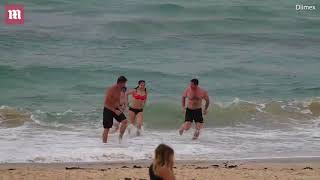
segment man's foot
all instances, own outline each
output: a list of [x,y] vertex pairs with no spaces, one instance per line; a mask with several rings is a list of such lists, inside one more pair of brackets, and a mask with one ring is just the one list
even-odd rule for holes
[[122,139],[123,137],[119,135],[119,144],[123,143],[122,142]]
[[179,132],[180,135],[183,135],[184,129],[180,129]]
[[199,130],[196,130],[192,139],[193,140],[194,140],[198,139],[200,132]]
[[140,136],[141,134],[141,130],[139,128],[137,131],[137,136]]
[[192,140],[197,140],[198,138],[199,137],[193,136]]
[[127,128],[127,131],[129,135],[131,134],[131,130],[132,126],[130,124]]

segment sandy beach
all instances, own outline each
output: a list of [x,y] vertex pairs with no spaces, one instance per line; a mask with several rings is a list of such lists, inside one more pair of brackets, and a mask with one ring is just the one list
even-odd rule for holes
[[[282,159],[239,161],[212,161],[208,162],[184,161],[180,161],[176,163],[175,170],[176,178],[178,179],[193,180],[191,179],[200,180],[229,180],[237,179],[241,180],[250,179],[259,179],[266,180],[273,179],[286,180],[290,179],[295,180],[316,180],[320,179],[320,162],[318,158],[307,158],[302,159]],[[43,180],[78,179],[76,180],[85,179],[118,179],[131,180],[149,179],[148,174],[148,162],[124,163],[119,162],[117,163],[76,163],[46,164],[34,163],[12,164],[0,164],[0,180]]]

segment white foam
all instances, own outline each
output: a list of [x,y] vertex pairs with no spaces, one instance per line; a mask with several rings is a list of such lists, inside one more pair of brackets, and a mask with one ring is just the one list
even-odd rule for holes
[[1,107],[0,105],[0,110],[7,109],[12,109],[8,106],[2,105]]
[[56,115],[61,116],[63,116],[73,112],[72,109],[68,109],[68,110],[61,113],[56,113]]
[[232,103],[237,104],[241,101],[240,100],[239,98],[234,98],[234,101],[233,99]]
[[154,150],[158,144],[165,143],[173,147],[176,153],[177,160],[208,160],[223,159],[252,158],[268,156],[276,157],[289,156],[320,155],[320,151],[314,151],[318,144],[314,137],[319,137],[319,129],[311,126],[307,126],[299,129],[283,130],[279,129],[275,130],[266,130],[252,126],[213,128],[206,128],[201,132],[200,139],[196,141],[191,140],[194,130],[193,128],[180,137],[177,130],[145,130],[143,136],[131,137],[126,134],[121,144],[118,141],[118,133],[110,135],[108,144],[102,144],[101,139],[102,129],[88,129],[81,131],[65,131],[49,129],[50,130],[39,127],[36,128],[27,126],[23,127],[8,129],[4,129],[0,131],[0,162],[93,162],[118,161],[151,160]]
[[266,104],[264,103],[262,103],[260,104],[257,105],[262,109],[265,109],[266,108]]
[[32,114],[30,117],[31,120],[35,122],[35,123],[40,125],[41,123],[36,117],[36,116]]
[[312,114],[312,113],[309,109],[305,109],[299,112],[303,113],[301,114]]

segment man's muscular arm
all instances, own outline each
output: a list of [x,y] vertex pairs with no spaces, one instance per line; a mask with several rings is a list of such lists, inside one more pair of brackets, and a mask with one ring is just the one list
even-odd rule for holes
[[205,113],[206,115],[210,104],[210,100],[207,92],[206,91],[204,96],[205,104],[205,111],[204,111]]
[[183,112],[184,110],[185,112],[186,105],[187,91],[187,89],[186,89],[183,94],[182,96],[181,103]]

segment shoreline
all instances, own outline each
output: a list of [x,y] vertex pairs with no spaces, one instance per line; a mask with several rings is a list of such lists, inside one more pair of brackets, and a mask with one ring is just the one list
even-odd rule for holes
[[[238,160],[225,160],[203,161],[198,161],[194,160],[190,161],[176,161],[174,171],[177,179],[202,179],[204,180],[211,179],[278,179],[282,180],[286,179],[304,179],[313,180],[320,179],[320,157],[310,157],[308,158],[285,158]],[[151,163],[151,160],[142,160],[144,161],[128,162],[88,162],[50,163],[4,163],[0,164],[0,180],[13,179],[47,179],[51,180],[60,179],[127,179],[149,179],[148,174],[148,168]]]
[[[256,164],[265,163],[281,164],[302,163],[320,163],[320,156],[311,156],[309,157],[288,157],[266,158],[252,158],[234,159],[230,159],[208,160],[178,160],[174,161],[179,165],[184,164],[194,164],[213,163],[217,163],[219,164],[227,162],[244,163]],[[26,162],[10,163],[4,162],[6,163],[0,163],[0,169],[4,166],[11,166],[9,165],[17,166],[21,166],[21,167],[30,165],[49,166],[71,165],[76,164],[82,166],[106,165],[109,166],[116,166],[124,164],[130,164],[134,165],[135,164],[146,165],[152,161],[153,160],[137,160],[135,161],[116,161],[94,162],[43,162],[45,163],[37,162]]]

